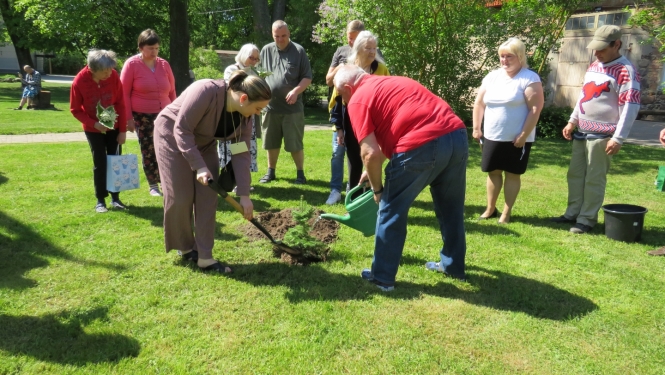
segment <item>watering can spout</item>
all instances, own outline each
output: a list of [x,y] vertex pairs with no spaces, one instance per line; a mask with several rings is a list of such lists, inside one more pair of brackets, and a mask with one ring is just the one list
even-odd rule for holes
[[345,223],[349,221],[350,220],[350,216],[348,214],[343,216],[335,214],[328,213],[320,214],[320,218],[327,219],[329,219],[337,221],[341,223]]

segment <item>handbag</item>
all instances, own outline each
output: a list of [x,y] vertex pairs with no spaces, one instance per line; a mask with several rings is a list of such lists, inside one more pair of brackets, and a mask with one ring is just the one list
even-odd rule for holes
[[[234,170],[233,171],[232,159],[229,159],[225,166],[221,168],[219,174],[218,183],[221,188],[228,193],[232,191],[236,185],[236,180]],[[226,117],[224,117],[224,135],[228,134],[226,124],[227,126]],[[228,155],[227,150],[227,141],[224,141],[224,156]]]
[[658,191],[665,191],[665,166],[659,166],[658,170],[658,174],[656,180],[656,187]]
[[134,154],[119,155],[119,145],[116,152],[116,155],[107,155],[106,188],[108,192],[117,192],[136,189],[139,189],[139,177],[137,156]]

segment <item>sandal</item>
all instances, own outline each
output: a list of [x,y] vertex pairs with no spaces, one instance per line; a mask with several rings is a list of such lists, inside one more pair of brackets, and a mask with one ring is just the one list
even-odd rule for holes
[[194,250],[193,250],[189,252],[181,255],[182,260],[197,262],[198,260],[198,251]]
[[215,272],[221,274],[226,274],[231,273],[233,272],[231,268],[226,265],[219,262],[218,262],[209,266],[200,268],[201,272]]

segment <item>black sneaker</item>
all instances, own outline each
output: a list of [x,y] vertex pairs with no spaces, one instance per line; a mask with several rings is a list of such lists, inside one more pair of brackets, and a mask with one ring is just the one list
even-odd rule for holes
[[549,219],[549,221],[557,223],[575,223],[576,221],[577,220],[567,218],[563,215],[562,215],[558,217],[553,217]]
[[14,108],[14,110],[22,110],[22,107],[16,107],[18,108]]
[[306,184],[307,180],[305,177],[306,176],[300,176],[296,178],[294,182],[296,184]]
[[276,177],[274,174],[266,173],[265,175],[260,178],[259,182],[262,183],[267,183],[272,181],[276,179]]
[[593,228],[590,226],[579,223],[577,223],[572,227],[570,228],[570,232],[572,233],[579,234],[583,234],[588,232]]
[[112,208],[120,210],[125,210],[127,207],[119,200],[115,200],[111,202],[111,204]]

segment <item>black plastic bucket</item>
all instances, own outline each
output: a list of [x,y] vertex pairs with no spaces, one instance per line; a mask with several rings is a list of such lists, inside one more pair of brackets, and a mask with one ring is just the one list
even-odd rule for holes
[[644,222],[644,218],[648,210],[644,207],[626,204],[610,204],[602,206],[605,217],[605,233],[607,237],[618,241],[631,242],[640,241]]

